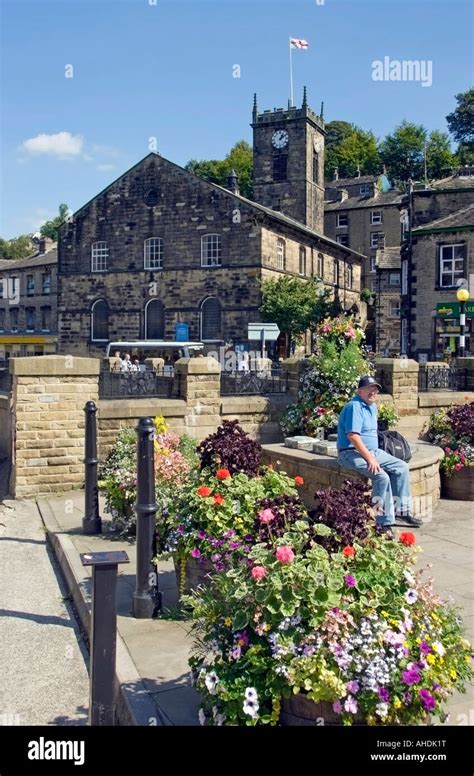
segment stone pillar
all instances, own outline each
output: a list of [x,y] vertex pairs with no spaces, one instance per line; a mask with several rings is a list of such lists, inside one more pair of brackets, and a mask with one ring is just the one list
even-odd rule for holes
[[416,415],[418,412],[418,380],[419,364],[412,359],[376,358],[376,374],[383,387],[383,391],[392,395],[395,407],[400,416],[411,415]]
[[52,355],[36,357],[14,358],[9,362],[12,375],[13,435],[13,455],[10,491],[13,497],[26,497],[80,488],[84,481],[84,406],[87,400],[98,401],[99,359]]
[[466,385],[465,387],[467,391],[474,391],[474,357],[470,356],[471,357],[458,357],[456,360],[456,366],[462,370],[466,370]]
[[309,366],[309,360],[294,357],[290,357],[282,361],[282,367],[288,374],[288,389],[289,393],[297,398],[300,387],[300,380],[304,372]]
[[186,401],[186,412],[185,423],[186,431],[192,438],[203,439],[209,434],[215,432],[220,423],[220,407],[221,403],[220,386],[220,377],[221,367],[217,360],[211,357],[180,358],[175,364],[175,374],[179,377],[180,397]]

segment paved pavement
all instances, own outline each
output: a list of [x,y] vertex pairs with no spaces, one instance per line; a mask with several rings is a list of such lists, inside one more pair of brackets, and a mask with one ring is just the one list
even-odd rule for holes
[[[118,632],[117,677],[122,689],[119,718],[124,724],[196,725],[199,700],[189,681],[188,657],[190,653],[189,625],[185,622],[170,619],[152,620],[135,620],[131,615],[135,568],[135,544],[113,538],[108,532],[105,520],[103,536],[86,537],[82,533],[81,523],[83,514],[84,492],[75,492],[58,497],[38,500],[38,506],[66,576],[79,612],[87,628],[90,593],[90,571],[81,566],[77,553],[110,550],[126,550],[131,564],[120,568],[118,586]],[[419,564],[432,564],[429,573],[433,575],[438,592],[453,599],[462,606],[467,638],[474,644],[474,580],[472,563],[474,544],[474,504],[442,500],[435,510],[433,519],[416,532],[419,544],[424,548]],[[474,687],[469,687],[467,693],[454,696],[447,707],[450,714],[449,725],[474,725]],[[170,562],[159,565],[159,584],[164,596],[164,606],[173,609],[177,603],[176,578]]]
[[46,534],[35,502],[4,501],[0,508],[0,725],[86,725],[88,712],[88,675],[86,666],[87,654],[70,604],[64,598],[68,593],[62,581],[58,564],[46,542]]

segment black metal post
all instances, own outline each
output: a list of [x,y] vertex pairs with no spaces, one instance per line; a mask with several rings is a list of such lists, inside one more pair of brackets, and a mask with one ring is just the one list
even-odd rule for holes
[[116,596],[118,564],[130,563],[126,552],[99,552],[80,555],[82,564],[86,566],[92,566],[92,590],[90,644],[90,686],[89,725],[94,726],[109,726],[114,724],[114,687],[116,656],[117,607]]
[[460,301],[460,341],[459,354],[460,358],[465,357],[465,301]]
[[152,618],[161,607],[161,596],[158,590],[157,568],[152,564],[152,559],[156,553],[155,532],[157,505],[155,497],[154,452],[155,428],[152,419],[148,417],[139,418],[137,429],[137,492],[136,513],[137,517],[136,542],[137,559],[136,564],[136,585],[133,600],[133,613],[136,618]]
[[102,530],[102,522],[99,512],[97,471],[98,464],[97,449],[97,436],[96,415],[97,409],[96,404],[92,401],[88,401],[84,407],[85,417],[85,456],[84,460],[85,466],[85,514],[82,522],[85,535],[100,534]]

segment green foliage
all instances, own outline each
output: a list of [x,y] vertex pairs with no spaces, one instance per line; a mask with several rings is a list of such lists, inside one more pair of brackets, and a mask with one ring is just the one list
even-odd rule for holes
[[378,416],[378,420],[387,423],[389,427],[394,426],[399,422],[400,418],[393,405],[384,404],[377,405]]
[[381,168],[380,155],[377,146],[377,140],[371,131],[366,131],[354,125],[340,121],[335,121],[325,125],[328,133],[326,137],[325,174],[328,180],[332,179],[335,167],[337,167],[341,178],[355,176],[359,167],[361,175],[372,174],[377,174]]
[[393,132],[385,137],[379,147],[382,160],[387,167],[388,173],[392,178],[406,181],[410,178],[418,180],[422,179],[424,172],[423,162],[424,158],[424,144],[427,138],[427,132],[424,127],[404,120]]
[[446,116],[448,127],[455,140],[462,144],[467,143],[473,144],[474,140],[474,88],[471,88],[465,92],[457,94],[455,98],[458,104],[453,112]]
[[68,204],[62,203],[59,206],[59,214],[51,220],[47,221],[41,226],[40,231],[41,236],[49,238],[55,241],[58,239],[58,231],[60,227],[67,219],[69,214]]
[[291,338],[297,341],[306,330],[315,328],[318,323],[326,317],[330,302],[329,297],[330,293],[317,278],[302,280],[285,275],[279,278],[266,280],[262,282],[262,305],[260,309],[264,320],[277,323],[281,332],[289,334]]
[[35,253],[35,247],[30,235],[23,235],[9,240],[0,239],[0,259],[9,260],[16,260],[28,257]]
[[248,198],[252,198],[252,182],[253,160],[252,147],[244,140],[240,140],[233,147],[223,160],[191,160],[185,165],[185,169],[204,179],[227,188],[227,179],[233,168],[238,176],[239,191],[242,195]]
[[430,135],[427,144],[426,152],[427,168],[427,174],[429,179],[436,179],[444,177],[451,174],[453,168],[456,164],[456,159],[450,148],[450,142],[448,134],[435,130]]

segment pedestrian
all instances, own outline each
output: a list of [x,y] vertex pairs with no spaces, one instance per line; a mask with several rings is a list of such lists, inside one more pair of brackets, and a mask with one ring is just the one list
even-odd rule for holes
[[129,353],[125,353],[124,358],[121,365],[121,372],[123,372],[127,373],[131,371],[131,358]]
[[342,467],[354,470],[367,477],[373,481],[373,503],[376,509],[377,532],[386,534],[388,538],[392,538],[391,526],[396,522],[403,525],[418,528],[423,522],[412,514],[409,474],[409,468],[407,463],[379,449],[378,442],[377,410],[376,399],[381,386],[372,376],[366,375],[360,378],[356,394],[346,405],[339,416],[337,445],[339,462]]

